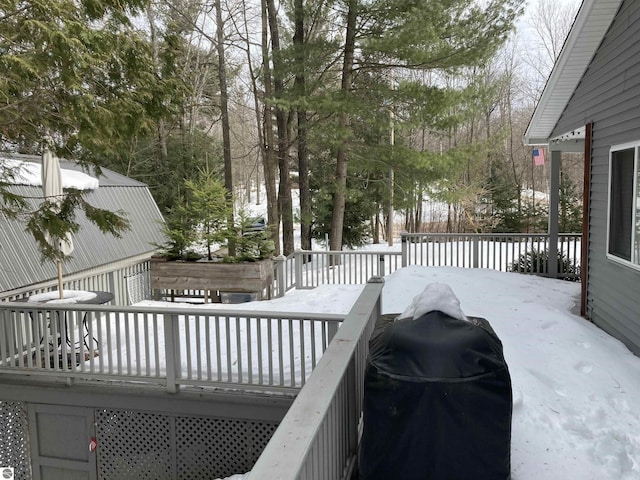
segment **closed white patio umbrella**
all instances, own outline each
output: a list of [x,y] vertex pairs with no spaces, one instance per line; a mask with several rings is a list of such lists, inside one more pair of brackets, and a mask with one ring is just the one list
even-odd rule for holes
[[[46,200],[59,205],[63,198],[64,193],[63,191],[61,171],[59,161],[48,148],[45,148],[42,157],[42,169],[41,169],[43,193]],[[67,234],[66,238],[62,239],[55,238],[55,239],[48,238],[51,245],[64,255],[68,255],[74,250],[71,234]],[[57,261],[58,281],[58,287],[60,298],[63,298],[62,275],[62,262],[59,258]]]

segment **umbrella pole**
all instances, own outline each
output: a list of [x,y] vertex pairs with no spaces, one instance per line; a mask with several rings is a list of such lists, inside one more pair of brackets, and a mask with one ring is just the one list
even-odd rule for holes
[[62,272],[62,261],[57,259],[58,284],[59,296],[60,300],[61,299],[63,298],[63,293]]

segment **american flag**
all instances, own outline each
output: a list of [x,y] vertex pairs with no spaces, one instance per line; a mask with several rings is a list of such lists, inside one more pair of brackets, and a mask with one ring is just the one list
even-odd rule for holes
[[538,166],[540,165],[544,165],[545,159],[544,154],[544,150],[540,148],[541,149],[533,149],[533,153],[534,165]]

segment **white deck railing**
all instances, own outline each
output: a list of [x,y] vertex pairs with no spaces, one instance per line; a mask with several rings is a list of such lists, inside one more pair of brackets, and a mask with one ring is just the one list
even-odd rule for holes
[[[150,253],[89,270],[65,275],[63,279],[63,290],[77,290],[108,291],[114,295],[114,303],[118,305],[126,305],[132,302],[130,289],[132,278],[139,278],[148,283],[148,279]],[[58,286],[57,277],[36,286],[28,286],[2,293],[1,300],[10,301],[53,290],[57,290]]]
[[212,310],[203,308],[126,307],[81,305],[40,306],[21,303],[0,302],[0,372],[27,375],[40,375],[67,378],[145,382],[165,385],[168,391],[176,391],[180,385],[225,386],[270,390],[302,387],[325,351],[344,316],[323,314]]
[[381,297],[383,282],[382,278],[373,278],[367,285],[343,323],[305,386],[300,392],[250,473],[250,480],[281,480],[349,479],[355,465],[358,445],[358,431],[364,397],[364,375],[368,350],[368,342],[381,312]]
[[41,306],[15,302],[0,302],[0,373],[19,375],[23,377],[44,376],[72,381],[78,379],[161,384],[170,392],[176,392],[181,385],[224,387],[239,389],[298,393],[297,397],[251,474],[252,479],[347,478],[355,463],[364,388],[364,374],[370,336],[380,315],[383,280],[376,276],[367,284],[348,316],[289,313],[214,310],[203,308],[141,308],[81,305]]
[[400,251],[297,251],[293,254],[295,287],[299,289],[311,289],[323,284],[366,284],[372,276],[384,276],[392,273],[402,267],[401,261],[402,257]]
[[[540,254],[550,251],[549,234],[496,233],[484,234],[428,234],[402,233],[402,265],[441,266],[450,266],[468,268],[485,268],[505,272],[513,271],[525,273],[552,274],[562,278],[579,278],[579,270],[581,250],[581,234],[570,233],[558,235],[558,253],[564,256],[565,262],[558,265],[558,272],[550,272],[549,265]],[[532,271],[528,272],[519,265],[518,259],[534,251]]]
[[[314,288],[322,284],[365,284],[371,276],[384,276],[408,265],[435,266],[450,266],[468,268],[486,268],[507,272],[518,258],[528,252],[544,252],[550,249],[548,234],[466,234],[402,233],[401,241],[396,250],[370,251],[297,251],[287,257],[277,257],[274,262],[274,274],[273,297],[280,297],[293,288],[304,289]],[[137,259],[130,259],[120,264],[64,277],[64,288],[72,290],[105,290],[115,294],[114,304],[125,305],[142,299],[141,294],[150,290],[149,260],[148,256]],[[540,256],[532,257],[539,263],[533,265],[535,273],[563,278],[579,278],[581,234],[559,234],[558,251],[566,257],[566,262],[560,265],[557,273],[547,271],[549,265],[541,260]],[[12,300],[57,288],[57,281],[54,279],[35,288],[27,287],[3,294],[3,300]],[[186,292],[195,296],[203,296],[203,292]],[[517,265],[513,271],[522,271]]]
[[[373,276],[384,276],[409,265],[432,266],[447,266],[467,268],[485,268],[505,272],[512,271],[556,276],[560,278],[579,278],[579,271],[581,248],[581,234],[560,234],[558,238],[558,252],[564,256],[564,262],[558,262],[557,272],[549,272],[550,265],[538,254],[550,251],[549,236],[545,234],[458,234],[402,233],[399,251],[297,251],[286,259],[286,290],[294,287],[299,289],[314,288],[323,284],[364,284]],[[533,260],[532,271],[527,271],[517,260],[530,253]]]

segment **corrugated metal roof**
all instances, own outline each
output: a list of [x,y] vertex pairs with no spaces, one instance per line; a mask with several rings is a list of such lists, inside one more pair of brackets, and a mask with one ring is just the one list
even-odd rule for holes
[[525,133],[524,144],[531,145],[548,144],[552,132],[575,90],[601,42],[623,0],[583,0],[582,4],[548,80]]
[[[100,187],[87,193],[85,199],[92,205],[112,211],[123,211],[132,228],[122,234],[121,239],[102,233],[95,225],[88,221],[82,212],[78,212],[78,221],[81,230],[73,236],[74,248],[71,259],[63,264],[64,275],[100,266],[150,252],[156,249],[153,244],[163,244],[164,238],[161,229],[162,216],[146,185],[105,169],[109,182],[101,182]],[[32,236],[24,231],[24,222],[0,217],[0,292],[38,283],[57,278],[56,264],[49,260],[41,262],[40,253]],[[21,185],[9,187],[13,192],[26,197],[38,197],[42,195],[40,187]],[[35,205],[36,200],[29,200]]]

